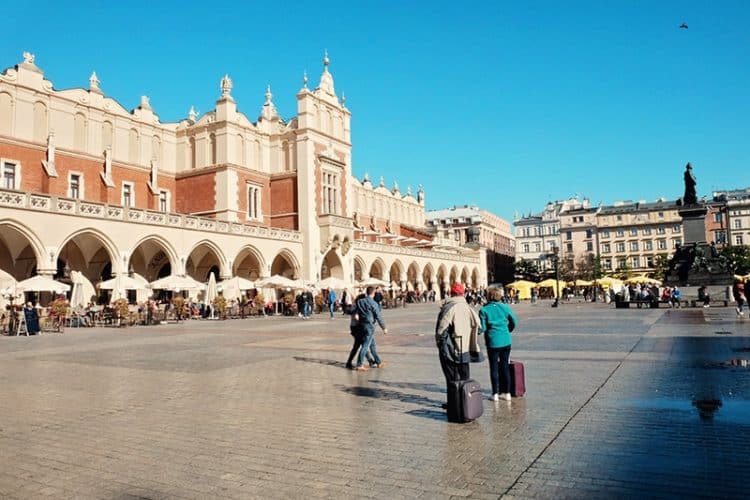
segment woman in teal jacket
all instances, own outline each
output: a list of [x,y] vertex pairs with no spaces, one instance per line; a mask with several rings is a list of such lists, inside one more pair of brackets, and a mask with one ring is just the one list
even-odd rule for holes
[[510,378],[509,359],[511,348],[511,334],[517,323],[517,319],[509,306],[501,302],[503,294],[499,288],[491,288],[488,293],[489,303],[480,310],[479,315],[482,330],[484,331],[490,369],[490,374],[492,386],[492,401],[502,400],[511,401],[510,388]]

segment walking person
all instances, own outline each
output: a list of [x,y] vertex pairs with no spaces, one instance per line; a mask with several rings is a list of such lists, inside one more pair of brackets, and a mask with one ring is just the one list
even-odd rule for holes
[[512,344],[511,333],[517,324],[517,320],[511,308],[506,304],[502,303],[503,294],[500,289],[494,288],[490,290],[489,297],[490,302],[479,311],[481,329],[484,333],[489,363],[492,392],[492,401],[511,400],[510,387],[510,377],[509,358]]
[[[364,342],[365,332],[363,325],[359,322],[359,316],[356,312],[355,304],[357,299],[358,300],[365,297],[365,294],[361,294],[356,298],[354,303],[350,302],[343,302],[342,309],[344,310],[344,314],[348,314],[351,316],[350,323],[350,333],[353,338],[353,345],[350,351],[346,364],[346,368],[351,369],[355,369],[353,362],[354,359]],[[369,366],[373,367],[376,365],[375,360],[369,352],[366,352],[365,355],[367,359]]]
[[334,314],[336,307],[336,294],[333,289],[329,289],[326,297],[326,301],[329,311],[330,315],[330,319],[333,320],[334,318]]
[[734,299],[737,305],[736,308],[737,315],[740,316],[744,315],[743,307],[745,300],[745,291],[743,282],[739,279],[736,279],[733,285],[732,290]]
[[375,338],[375,323],[379,324],[383,331],[383,335],[387,335],[388,331],[382,316],[381,309],[373,298],[375,294],[375,288],[371,286],[366,288],[366,296],[358,299],[355,304],[355,313],[358,317],[359,323],[364,330],[364,336],[357,361],[355,370],[360,371],[367,371],[369,368],[363,365],[369,351],[375,363],[374,367],[382,368],[386,363],[379,356],[376,349]]
[[[447,298],[444,302],[439,313],[436,326],[436,343],[438,347],[441,367],[446,380],[447,389],[449,392],[451,383],[470,379],[469,361],[472,353],[479,353],[479,346],[477,340],[477,336],[480,326],[479,318],[476,312],[466,301],[464,295],[465,289],[461,283],[455,283],[450,290],[451,297]],[[460,359],[455,360],[449,359],[442,348],[443,334],[448,330],[454,342],[460,349]],[[448,405],[446,403],[443,407],[447,409]]]

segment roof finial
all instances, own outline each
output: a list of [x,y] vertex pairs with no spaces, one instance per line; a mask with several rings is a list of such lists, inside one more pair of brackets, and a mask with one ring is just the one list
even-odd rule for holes
[[384,178],[381,174],[380,178],[379,187],[385,187]]
[[346,97],[344,92],[342,91],[341,103],[345,108],[346,101]]
[[365,172],[364,177],[364,182],[370,182],[369,173],[367,172]]
[[226,73],[225,76],[221,79],[220,86],[222,92],[221,97],[223,98],[227,98],[231,97],[230,93],[233,87],[232,79]]
[[306,71],[306,69],[303,73],[303,89],[307,89],[308,77]]
[[261,113],[261,117],[265,120],[272,120],[278,118],[278,113],[272,101],[272,96],[270,84],[268,84],[265,95],[265,101],[263,105]]
[[188,117],[190,121],[195,122],[197,117],[197,113],[192,104],[188,113]]
[[99,90],[100,81],[97,76],[95,71],[93,71],[89,79],[90,86],[90,90]]
[[[30,64],[34,64],[35,60],[35,55],[32,53],[25,51],[27,52],[23,52],[23,55],[24,63]],[[326,54],[326,59],[327,57],[327,52]]]
[[330,62],[328,54],[327,49],[324,50],[324,54],[323,63],[326,70]]

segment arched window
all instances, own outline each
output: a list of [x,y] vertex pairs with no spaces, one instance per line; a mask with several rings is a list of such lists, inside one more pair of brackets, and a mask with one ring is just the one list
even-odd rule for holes
[[189,165],[191,169],[195,169],[197,166],[196,159],[197,161],[196,150],[196,145],[195,138],[191,137],[189,140],[189,144],[188,148],[189,148],[188,154],[189,160]]
[[86,147],[86,125],[87,125],[85,116],[81,113],[76,113],[74,117],[74,149],[80,151],[84,151]]
[[209,165],[215,165],[217,162],[217,150],[216,139],[215,134],[209,134]]
[[159,136],[154,135],[152,138],[152,149],[151,154],[152,158],[156,160],[159,165],[161,162],[161,141]]
[[102,149],[105,150],[112,147],[113,143],[113,127],[111,122],[105,121],[102,126]]
[[47,121],[47,108],[45,104],[41,102],[37,102],[34,104],[33,117],[33,122],[34,126],[33,131],[33,137],[35,142],[46,143],[48,134]]
[[236,139],[236,145],[237,149],[235,162],[236,161],[242,166],[246,166],[246,161],[245,142],[244,138],[241,134],[237,134]]
[[137,129],[131,129],[129,135],[129,151],[128,160],[132,163],[138,163],[140,159],[139,156],[140,151],[139,136]]
[[8,93],[0,92],[0,134],[7,135],[11,135],[12,127],[12,120],[13,114],[12,110],[13,106],[13,101],[12,96]]

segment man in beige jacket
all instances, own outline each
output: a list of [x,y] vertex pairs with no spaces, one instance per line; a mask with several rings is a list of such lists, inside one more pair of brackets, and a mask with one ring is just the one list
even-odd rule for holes
[[436,343],[440,346],[441,335],[449,328],[451,332],[456,346],[461,349],[460,359],[453,360],[446,357],[442,349],[439,349],[441,367],[445,376],[447,386],[452,382],[469,379],[470,375],[469,363],[472,353],[479,353],[478,334],[480,327],[480,321],[477,313],[466,301],[464,296],[465,288],[461,283],[455,283],[451,289],[451,297],[445,301],[439,314],[436,326]]

